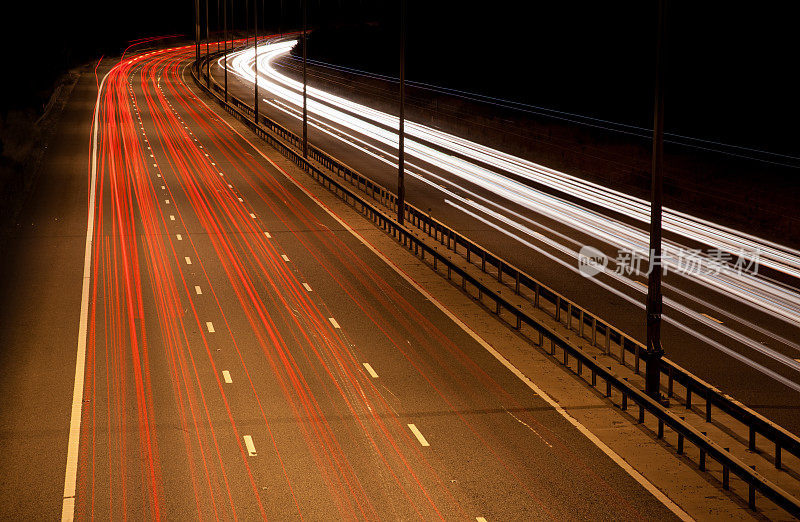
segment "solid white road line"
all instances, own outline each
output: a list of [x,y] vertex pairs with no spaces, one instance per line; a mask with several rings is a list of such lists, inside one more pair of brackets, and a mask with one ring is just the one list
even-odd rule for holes
[[192,263],[192,262],[189,256],[185,257],[185,261],[187,265],[191,265]]
[[209,333],[215,333],[215,330],[213,325],[212,322],[208,321],[207,323],[206,321],[206,326]]
[[307,283],[303,282],[302,284],[304,287],[308,292],[312,292],[312,288]]
[[[554,409],[596,446],[678,517],[685,521],[691,521],[693,518],[589,430],[572,416],[476,333],[404,271],[375,247],[321,201],[308,189],[278,165],[222,117],[222,121],[257,153],[269,163],[346,230],[439,309],[458,326],[478,343]],[[210,106],[198,98],[201,103],[212,112],[217,113]]]
[[232,379],[229,371],[227,370],[223,370],[222,375],[223,373],[224,382],[230,384],[232,383]]
[[255,456],[257,455],[255,447],[253,441],[252,437],[250,435],[246,435],[243,437],[248,452],[248,456]]
[[197,295],[201,295],[202,293],[201,287],[196,285],[195,287],[195,291]]
[[329,320],[334,327],[334,328],[339,329],[341,328],[337,321],[332,317],[330,317]]
[[365,362],[363,365],[372,378],[378,378],[378,375],[369,363]]
[[72,521],[74,516],[78,458],[80,439],[81,420],[85,372],[89,298],[92,257],[92,247],[95,219],[97,168],[97,153],[99,110],[101,94],[110,70],[103,78],[100,84],[94,110],[92,137],[91,176],[89,191],[89,199],[82,285],[81,302],[74,382],[66,465],[62,505],[62,521]]
[[419,442],[422,446],[426,447],[430,446],[430,445],[422,434],[414,424],[409,423],[408,426]]
[[282,254],[282,257],[284,261],[288,262],[289,260],[288,256],[287,256],[284,254]]

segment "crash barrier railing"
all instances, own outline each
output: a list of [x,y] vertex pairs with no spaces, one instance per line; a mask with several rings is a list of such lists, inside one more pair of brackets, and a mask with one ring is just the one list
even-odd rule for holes
[[[413,224],[457,254],[460,248],[468,262],[478,263],[482,271],[513,287],[514,293],[531,296],[530,301],[533,306],[548,313],[610,356],[642,375],[646,366],[646,346],[586,309],[573,302],[549,287],[412,205],[406,203],[406,214]],[[744,425],[748,433],[746,444],[750,451],[759,451],[757,436],[765,438],[773,448],[773,464],[778,469],[782,469],[782,452],[787,451],[800,459],[800,438],[724,393],[667,358],[661,358],[662,387],[669,398],[676,397],[675,383],[684,388],[683,400],[687,409],[692,409],[695,396],[704,401],[704,414],[707,422],[712,422],[714,407]],[[395,196],[391,191],[367,178],[336,158],[312,145],[309,145],[309,157],[368,194],[375,200],[396,211],[397,206]],[[260,114],[259,123],[298,149],[302,146],[302,139],[291,131]],[[252,118],[255,111],[246,103],[229,94],[228,102]],[[211,78],[211,88],[220,94],[225,91]]]
[[[800,517],[800,501],[760,474],[629,382],[616,376],[600,363],[485,285],[414,234],[350,188],[354,186],[389,209],[396,208],[396,195],[315,147],[309,146],[309,161],[299,151],[301,141],[298,136],[263,115],[255,123],[252,108],[229,93],[226,104],[222,88],[211,80],[209,88],[205,75],[197,76],[193,66],[192,75],[199,86],[214,97],[224,109],[247,126],[257,135],[324,186],[355,208],[437,271],[443,266],[449,280],[460,279],[462,289],[484,304],[487,298],[494,305],[493,312],[499,316],[510,315],[514,321],[508,321],[517,331],[530,326],[539,336],[533,343],[545,349],[549,341],[549,354],[556,358],[560,349],[560,363],[566,366],[575,361],[577,375],[596,388],[600,379],[605,385],[605,397],[619,401],[621,410],[628,411],[631,401],[638,409],[638,421],[644,423],[647,412],[657,421],[656,437],[664,440],[666,427],[675,431],[677,452],[683,455],[685,441],[691,442],[699,452],[699,469],[706,471],[709,457],[721,464],[723,489],[730,489],[730,472],[748,485],[748,506],[754,510],[757,491],[794,516]],[[626,352],[633,353],[637,372],[645,353],[642,345],[503,260],[408,203],[406,209],[409,221],[441,244],[456,252],[462,247],[468,260],[476,255],[484,272],[493,267],[499,282],[507,275],[513,282],[517,295],[525,285],[535,293],[531,303],[542,310],[542,299],[553,303],[554,319],[571,328],[573,319],[578,319],[578,333],[598,346],[598,334],[605,338],[605,353],[611,354],[612,342],[620,348],[620,360],[624,362]],[[750,429],[750,444],[754,444],[755,432],[773,440],[778,448],[786,449],[797,455],[799,446],[796,437],[668,360],[663,360],[669,393],[673,392],[673,381],[684,385],[687,392],[687,406],[691,407],[692,393],[707,398],[707,416],[710,420],[709,405],[713,404],[733,416],[738,416]],[[349,187],[324,172],[315,163],[347,182]]]

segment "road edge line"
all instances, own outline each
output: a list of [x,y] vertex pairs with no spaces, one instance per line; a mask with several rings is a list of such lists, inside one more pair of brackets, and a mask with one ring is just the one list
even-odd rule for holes
[[695,520],[671,499],[580,422],[572,416],[545,392],[534,383],[460,319],[456,316],[442,303],[418,284],[418,283],[350,226],[331,209],[321,201],[304,186],[277,164],[237,130],[222,116],[202,100],[199,96],[195,95],[198,101],[202,103],[234,132],[307,196],[392,269],[445,314],[451,320],[485,349],[516,376],[537,395],[546,402],[590,441],[679,518],[685,521]]
[[80,436],[85,371],[89,296],[96,199],[97,157],[97,142],[100,99],[105,82],[113,67],[104,76],[99,86],[93,117],[91,164],[91,174],[85,247],[80,317],[75,372],[65,475],[62,503],[61,521],[72,521],[74,517],[77,475],[77,470]]

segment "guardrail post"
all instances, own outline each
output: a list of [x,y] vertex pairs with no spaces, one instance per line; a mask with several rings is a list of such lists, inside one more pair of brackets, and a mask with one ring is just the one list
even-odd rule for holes
[[781,456],[781,448],[780,444],[776,442],[775,445],[775,465],[776,469],[782,469]]
[[750,451],[756,451],[756,431],[754,426],[750,426],[749,428],[748,447]]
[[572,319],[573,311],[573,306],[571,302],[568,305],[567,314],[568,312],[567,324],[568,330],[571,330]]
[[711,410],[712,406],[710,398],[710,394],[707,390],[706,395],[706,422],[711,422],[712,411]]
[[515,292],[518,296],[520,293],[520,273],[518,269],[516,272],[515,291]]

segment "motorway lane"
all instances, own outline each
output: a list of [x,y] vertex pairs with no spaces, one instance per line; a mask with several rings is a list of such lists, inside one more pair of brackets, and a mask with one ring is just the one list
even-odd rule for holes
[[[783,320],[686,279],[669,274],[665,279],[665,311],[668,321],[664,326],[664,345],[670,358],[796,432],[800,428],[800,394],[795,389],[800,381],[797,359],[800,355],[798,324]],[[485,206],[479,210],[474,207],[481,199],[496,200],[490,192],[456,179],[439,169],[425,164],[429,178],[440,177],[433,185],[414,177],[407,177],[409,201],[421,208],[431,208],[435,216],[500,254],[582,305],[611,320],[619,327],[640,339],[644,337],[644,279],[619,280],[603,275],[596,278],[603,286],[577,275],[577,260],[563,247],[576,252],[582,245],[592,245],[615,257],[607,244],[552,217],[506,202],[495,216],[488,215]],[[362,148],[372,151],[370,155],[342,141],[342,133],[325,133],[311,124],[311,138],[314,143],[390,188],[395,185],[396,175],[391,149],[368,137],[357,135]],[[298,132],[299,124],[291,104],[276,103],[272,94],[264,96],[263,111],[284,126]],[[228,79],[231,90],[245,100],[251,99],[252,84],[230,73]],[[290,77],[297,78],[290,59],[281,59],[279,69]],[[509,217],[525,223],[529,230],[517,231],[504,220]],[[499,232],[497,226],[526,239],[522,243]],[[629,217],[611,212],[612,217],[623,223],[635,224]],[[329,130],[338,126],[324,119],[319,122]],[[690,248],[702,248],[701,243],[684,241]],[[541,234],[540,239],[530,239],[528,233]],[[760,366],[772,375],[765,375],[753,365]],[[221,80],[222,71],[217,68],[214,75]],[[678,239],[676,235],[667,233],[666,239]],[[412,157],[409,161],[411,171],[415,162]]]
[[239,518],[453,518],[524,519],[671,518],[671,513],[440,311],[313,202],[198,100],[182,81],[191,48],[126,60],[109,74],[100,104],[96,222],[93,246],[86,371],[77,477],[76,516],[96,517]]

